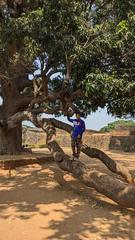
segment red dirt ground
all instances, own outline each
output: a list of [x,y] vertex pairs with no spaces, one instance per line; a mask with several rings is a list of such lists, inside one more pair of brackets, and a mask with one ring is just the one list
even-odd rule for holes
[[[77,180],[76,180],[69,174],[61,172],[53,162],[47,163],[40,165],[36,164],[18,168],[13,171],[11,179],[8,175],[8,171],[4,170],[0,170],[0,240],[112,240],[135,240],[135,211],[130,209],[124,209],[105,197],[99,194],[94,190],[90,188],[87,188]],[[110,156],[117,160],[135,172],[135,154],[112,152],[108,152]],[[81,160],[92,167],[98,168],[103,171],[107,171],[100,161],[96,159],[91,159],[82,154],[81,156]],[[65,149],[68,154],[70,149]]]

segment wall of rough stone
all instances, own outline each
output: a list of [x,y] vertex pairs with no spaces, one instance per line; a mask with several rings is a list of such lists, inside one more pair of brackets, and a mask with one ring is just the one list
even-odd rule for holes
[[135,152],[135,135],[131,135],[133,136],[111,136],[110,140],[109,149],[120,150],[130,152]]
[[23,138],[22,136],[23,145],[41,145],[45,144],[46,140],[44,139],[46,139],[45,134],[44,132],[37,130],[33,130],[28,128],[27,130],[27,128],[23,128]]
[[[129,135],[123,136],[107,134],[94,133],[87,130],[83,137],[83,142],[91,147],[93,147],[106,150],[112,149],[116,150],[129,151],[135,151],[135,135]],[[37,131],[29,129],[24,129],[23,132],[23,144],[27,144],[27,145],[31,146],[35,145],[36,147],[40,146],[44,146],[46,143],[46,137],[44,132],[37,130]],[[57,142],[63,147],[70,147],[70,134],[63,132],[65,131],[59,130],[57,132]]]

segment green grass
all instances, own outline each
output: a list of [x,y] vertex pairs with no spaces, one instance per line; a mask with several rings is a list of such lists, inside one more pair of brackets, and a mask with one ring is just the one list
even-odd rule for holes
[[45,144],[30,144],[32,145],[28,145],[28,147],[36,149],[34,148],[46,148],[48,146]]

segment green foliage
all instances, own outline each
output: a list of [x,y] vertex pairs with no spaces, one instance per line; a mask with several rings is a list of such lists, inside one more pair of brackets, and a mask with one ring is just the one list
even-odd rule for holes
[[[56,75],[54,79],[50,79],[48,83],[50,90],[58,91],[62,83],[66,68],[66,58],[72,62],[72,67],[70,89],[70,94],[81,87],[84,93],[84,97],[73,101],[86,115],[98,109],[98,107],[104,108],[106,106],[109,113],[119,116],[129,115],[135,117],[135,65],[134,67],[135,51],[134,45],[135,41],[135,17],[134,12],[135,8],[134,1],[118,0],[111,1],[107,4],[103,4],[102,0],[96,0],[90,10],[88,1],[80,0],[75,1],[61,0],[41,0],[30,1],[26,0],[23,13],[17,17],[7,16],[0,22],[0,62],[3,70],[7,75],[12,77],[15,73],[19,75],[20,69],[18,66],[22,60],[32,65],[35,59],[42,61],[48,58],[51,58],[51,68],[60,70],[62,74]],[[11,47],[16,42],[16,55],[11,51]],[[39,65],[34,64],[35,70],[40,70]],[[15,66],[11,72],[11,62]]]
[[134,64],[135,52],[134,44],[135,40],[135,17],[132,11],[129,11],[126,18],[117,23],[115,19],[105,24],[106,30],[105,34],[103,32],[102,38],[98,37],[98,42],[95,43],[98,52],[96,61],[97,65],[95,63],[90,73],[86,75],[86,78],[84,82],[86,93],[88,98],[93,99],[93,103],[96,103],[97,106],[103,107],[106,105],[109,112],[120,117],[124,115],[130,114],[131,116],[135,116],[135,84],[134,80],[135,76],[135,68]]
[[135,122],[133,121],[117,120],[119,121],[116,121],[112,123],[110,123],[106,126],[100,129],[100,132],[111,132],[113,130],[117,129],[119,127],[123,127],[127,129],[130,127],[134,126],[135,128]]

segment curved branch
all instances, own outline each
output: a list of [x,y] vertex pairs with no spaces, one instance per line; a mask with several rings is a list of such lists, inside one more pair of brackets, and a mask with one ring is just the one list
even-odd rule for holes
[[53,148],[53,144],[57,144],[56,142],[52,142],[48,144],[49,148],[53,154],[55,160],[58,164],[61,169],[65,171],[71,172],[74,176],[83,182],[86,186],[94,188],[99,192],[116,202],[121,205],[128,208],[134,208],[135,210],[135,186],[131,185],[127,185],[126,183],[122,182],[116,178],[113,177],[104,173],[102,173],[98,171],[92,170],[87,166],[81,162],[79,161],[71,161],[68,157],[63,154],[59,155],[59,150],[57,153]]
[[79,161],[71,161],[69,157],[65,155],[63,151],[55,140],[55,130],[51,122],[50,123],[44,125],[44,130],[47,134],[47,141],[48,147],[51,152],[53,155],[55,161],[62,170],[67,171],[71,173],[77,178],[83,182],[86,186],[94,188],[99,192],[116,202],[122,206],[135,209],[135,186],[133,185],[127,185],[126,183],[122,182],[116,178],[113,177],[101,172],[93,170],[81,162]]
[[17,87],[19,91],[21,91],[25,88],[28,87],[32,87],[33,85],[33,81],[31,80],[23,79],[19,79],[19,81],[17,83]]
[[15,107],[16,113],[19,109],[24,110],[27,108],[28,108],[28,106],[32,100],[33,98],[33,96],[26,96],[20,95],[16,102],[15,103]]
[[8,128],[11,129],[17,126],[17,124],[23,121],[28,120],[35,124],[35,126],[40,127],[40,123],[39,125],[40,119],[39,119],[38,123],[37,120],[37,116],[33,113],[29,111],[21,111],[23,112],[19,112],[8,118],[7,123]]
[[3,96],[2,87],[0,85],[0,97],[2,97]]
[[[62,88],[60,91],[57,91],[53,93],[50,93],[46,96],[42,95],[32,99],[31,103],[30,104],[31,106],[35,106],[33,105],[37,103],[40,104],[38,103],[49,102],[55,102],[57,100],[61,100],[61,102],[64,98],[63,93],[64,92]],[[70,95],[70,97],[69,102],[71,103],[78,98],[84,96],[84,94],[82,90],[83,89],[78,89]]]
[[0,119],[4,117],[2,116],[3,114],[3,106],[0,106]]
[[102,161],[102,163],[104,163],[108,169],[114,173],[115,173],[121,176],[129,183],[130,183],[134,182],[134,180],[132,176],[127,168],[123,166],[119,163],[116,162],[105,153],[99,149],[95,148],[91,148],[88,146],[87,145],[83,145],[81,151],[88,156],[92,158],[96,158]]
[[50,115],[54,114],[58,114],[60,110],[61,111],[62,110],[58,107],[55,107],[55,109],[47,108],[42,108],[44,107],[40,108],[41,107],[34,109],[31,111],[36,114],[46,113],[47,114],[52,114]]

